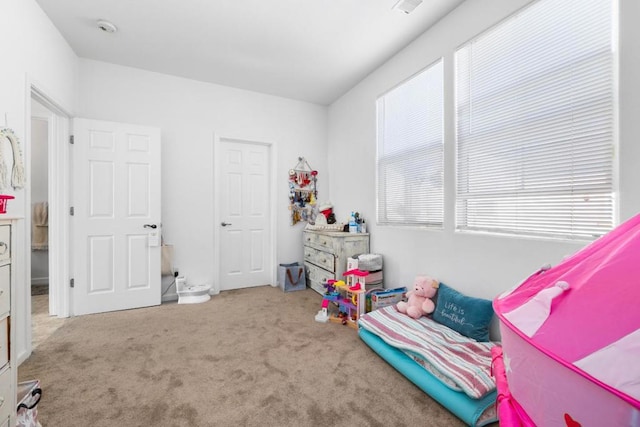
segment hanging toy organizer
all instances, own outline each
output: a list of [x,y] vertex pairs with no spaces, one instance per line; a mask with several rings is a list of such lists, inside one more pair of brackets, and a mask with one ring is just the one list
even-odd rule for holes
[[317,197],[316,181],[317,183],[317,171],[312,169],[304,157],[299,157],[298,162],[293,168],[289,170],[289,208],[291,215],[291,224],[294,225],[301,221],[313,221],[316,213],[315,208]]

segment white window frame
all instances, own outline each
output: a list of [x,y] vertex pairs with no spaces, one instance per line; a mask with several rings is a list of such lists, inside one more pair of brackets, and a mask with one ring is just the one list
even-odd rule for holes
[[[443,57],[439,59],[407,80],[380,96],[376,101],[377,133],[376,177],[377,224],[382,225],[418,226],[442,229],[444,221],[444,70]],[[424,89],[424,99],[416,96],[416,89]]]
[[[544,17],[553,25],[555,17],[588,8],[606,7],[604,0],[580,1],[538,0],[462,46],[455,52],[456,158],[456,230],[575,240],[591,240],[609,231],[617,222],[616,186],[617,118],[617,77],[616,2],[610,2],[609,33],[605,33],[611,48],[603,57],[609,65],[605,73],[593,64],[591,74],[583,72],[580,66],[594,60],[586,55],[569,61],[560,50],[561,44],[554,45],[546,38],[550,34],[567,41],[567,46],[578,46],[574,52],[587,45],[605,51],[599,41],[590,38],[571,40],[571,25],[579,26],[582,22],[568,19],[556,24],[555,30],[540,29],[529,21]],[[581,121],[579,113],[598,113],[595,102],[582,109],[574,106],[590,101],[581,97],[583,88],[605,80],[608,92],[600,115]],[[517,43],[527,37],[528,30],[543,53],[539,57],[534,49],[523,50]],[[562,70],[576,82],[573,91],[563,91]],[[607,134],[587,134],[586,124],[596,124],[607,121],[599,131]],[[521,61],[507,60],[499,55],[507,49],[519,53]],[[558,68],[536,74],[536,68],[546,63]],[[563,116],[572,125],[563,129],[554,123]],[[500,85],[517,75],[521,79],[509,87]],[[572,103],[560,104],[561,97],[570,95]],[[560,135],[556,143],[551,131],[557,129]],[[552,96],[541,98],[542,88]],[[537,80],[545,78],[547,83],[536,86]],[[571,114],[562,111],[568,104],[571,108]],[[509,72],[520,67],[519,74]],[[583,154],[593,150],[585,160]],[[495,63],[500,63],[502,68],[496,69]],[[551,90],[558,81],[555,93]],[[531,87],[536,87],[536,91],[527,91]],[[571,126],[573,134],[566,132]],[[530,28],[521,25],[529,22]]]

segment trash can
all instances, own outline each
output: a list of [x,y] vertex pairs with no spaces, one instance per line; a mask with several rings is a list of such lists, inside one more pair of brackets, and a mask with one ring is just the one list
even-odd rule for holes
[[17,400],[18,404],[17,409],[16,427],[41,427],[41,425],[37,419],[37,405],[41,399],[42,393],[39,380],[30,380],[32,381],[20,382],[17,386]]

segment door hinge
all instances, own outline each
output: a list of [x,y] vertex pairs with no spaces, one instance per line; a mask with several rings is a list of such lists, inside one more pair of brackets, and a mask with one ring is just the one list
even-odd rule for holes
[[70,215],[73,216],[74,216],[75,210],[74,212],[74,207],[70,207]]
[[75,282],[74,278],[71,278],[70,281],[70,287],[73,288],[74,288]]
[[76,143],[75,142],[74,139],[74,135],[70,135],[69,139],[69,143],[72,144]]

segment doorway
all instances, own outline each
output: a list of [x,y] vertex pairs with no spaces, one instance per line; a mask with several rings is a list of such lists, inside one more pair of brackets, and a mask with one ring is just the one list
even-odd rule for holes
[[30,203],[29,227],[30,267],[31,290],[30,294],[31,308],[31,350],[35,349],[39,344],[45,340],[62,325],[63,320],[57,316],[59,311],[57,293],[59,281],[51,278],[50,267],[52,261],[51,252],[51,240],[49,231],[50,217],[49,209],[50,201],[51,152],[50,147],[55,145],[57,118],[56,113],[37,100],[37,98],[31,97],[31,118],[29,156],[28,199]]
[[[70,180],[73,171],[77,172],[80,164],[87,165],[76,155],[81,150],[75,149],[76,156],[71,156],[74,139],[71,135],[71,115],[32,82],[28,81],[27,117],[34,120],[34,126],[44,128],[34,131],[42,133],[46,127],[46,154],[46,170],[37,166],[39,160],[32,160],[36,146],[32,146],[32,130],[30,124],[26,127],[27,133],[25,148],[28,178],[25,188],[24,231],[20,233],[24,252],[24,283],[31,285],[32,274],[35,279],[34,286],[48,281],[48,309],[46,315],[49,320],[68,318],[72,313],[72,303],[78,304],[78,279],[72,276],[75,266],[83,263],[74,258],[80,250],[74,250],[74,242],[87,239],[80,235],[84,231],[79,226],[71,227],[71,217],[78,219],[82,211],[70,203],[73,194],[88,178]],[[128,288],[145,289],[144,277],[153,277],[158,289],[157,305],[160,303],[160,239],[152,236],[160,236],[161,217],[150,215],[160,211],[159,199],[153,202],[153,208],[146,209],[150,198],[144,196],[145,183],[160,183],[159,155],[155,162],[157,169],[138,159],[152,148],[158,151],[160,146],[159,132],[153,143],[138,127],[110,122],[100,122],[109,126],[115,126],[127,133],[127,144],[119,144],[126,147],[133,161],[127,163],[129,169],[124,173],[119,173],[117,177],[132,177],[131,184],[124,191],[120,186],[112,186],[113,193],[128,194],[131,202],[126,211],[139,220],[139,230],[129,234],[129,254],[150,254],[147,266],[130,262]],[[45,198],[48,204],[47,233],[40,229],[47,239],[48,272],[31,272],[32,232],[33,202],[41,203]],[[18,364],[24,362],[31,354],[33,346],[32,298],[28,288],[17,295],[16,307],[25,315],[17,320],[16,332],[19,336]],[[46,175],[46,192],[42,189],[42,195],[32,194],[31,172]],[[92,140],[92,148],[105,147],[109,140],[105,132]],[[97,294],[100,290],[86,285],[87,280],[96,276],[86,275],[80,278],[80,284]],[[127,183],[127,179],[118,179],[117,184]],[[120,269],[125,268],[125,263],[119,262]],[[96,162],[94,166],[99,167],[105,163]],[[75,285],[76,291],[73,297],[71,289]],[[81,203],[89,199],[78,197]],[[79,123],[83,119],[74,119],[74,123]],[[33,181],[42,179],[34,175]],[[40,267],[43,262],[34,260]],[[44,224],[40,215],[40,227]],[[37,121],[46,121],[46,125]],[[96,126],[102,126],[94,120]],[[159,185],[156,194],[160,194]],[[72,314],[84,314],[77,311]]]
[[272,200],[274,148],[272,144],[221,137],[214,137],[215,171],[215,216],[214,230],[218,279],[216,291],[236,289],[270,284],[275,287],[275,266],[274,204]]

